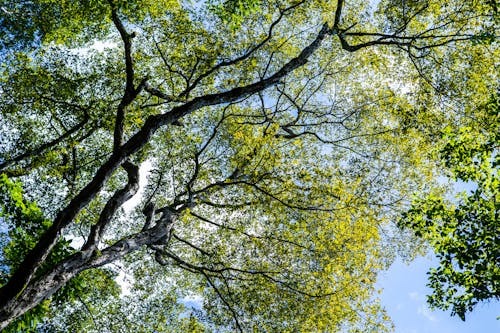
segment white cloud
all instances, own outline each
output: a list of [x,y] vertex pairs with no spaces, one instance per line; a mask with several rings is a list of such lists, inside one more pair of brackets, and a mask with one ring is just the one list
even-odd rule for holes
[[433,315],[431,311],[424,305],[421,305],[418,309],[417,313],[423,316],[428,320],[432,322],[436,322],[438,321],[437,317]]
[[410,296],[410,300],[411,299],[415,301],[418,301],[419,299],[419,297],[418,292],[414,291],[410,292],[412,293],[408,293],[408,296]]
[[408,294],[409,298],[414,301],[422,301],[424,300],[423,296],[418,293],[419,292],[414,291],[409,293]]

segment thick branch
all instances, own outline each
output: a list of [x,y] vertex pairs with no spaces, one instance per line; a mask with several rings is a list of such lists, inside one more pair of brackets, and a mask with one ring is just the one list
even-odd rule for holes
[[96,172],[94,179],[73,198],[66,208],[58,213],[51,226],[42,236],[33,249],[28,253],[19,267],[14,273],[9,280],[0,290],[0,309],[25,288],[32,278],[37,268],[42,264],[57,241],[64,228],[73,220],[83,207],[85,207],[96,195],[114,171],[123,161],[125,156],[113,154],[109,160]]
[[168,237],[175,222],[176,215],[169,215],[168,218],[161,218],[159,222],[152,228],[140,232],[134,235],[128,237],[101,251],[100,255],[96,256],[87,263],[82,269],[83,270],[90,268],[100,267],[101,266],[112,262],[138,249],[143,246],[157,243],[166,237]]
[[101,251],[99,255],[89,257],[89,251],[81,251],[69,257],[46,274],[25,288],[20,296],[5,301],[0,311],[0,331],[4,328],[17,317],[28,311],[45,299],[47,299],[79,273],[84,270],[91,268],[96,268],[116,260],[136,250],[145,245],[153,244],[170,234],[171,229],[176,217],[174,214],[169,214],[167,218],[162,220],[153,227],[130,236]]
[[342,0],[338,0],[335,15],[333,29],[338,31],[340,22],[342,11],[342,9],[344,1]]
[[136,194],[139,188],[139,168],[131,162],[126,161],[122,166],[127,171],[128,177],[128,182],[125,187],[115,192],[113,196],[109,199],[101,213],[98,222],[92,226],[89,236],[86,243],[82,249],[83,251],[95,249],[104,232],[106,227],[118,209],[120,207],[135,194]]
[[233,59],[229,60],[225,60],[219,63],[207,71],[200,75],[194,80],[193,84],[190,85],[178,96],[183,97],[188,96],[189,94],[202,80],[218,70],[222,68],[237,64],[247,59],[258,50],[268,42],[273,36],[273,31],[274,29],[288,12],[289,12],[303,4],[306,1],[300,1],[281,11],[279,16],[276,20],[272,22],[269,28],[268,33],[265,38],[242,55]]
[[72,222],[76,216],[97,194],[112,174],[123,162],[129,156],[140,150],[149,140],[152,135],[161,127],[177,121],[184,116],[203,107],[208,106],[233,102],[263,90],[277,83],[294,70],[304,65],[312,54],[319,48],[321,43],[331,31],[325,23],[315,39],[296,57],[291,60],[272,76],[249,85],[235,88],[225,92],[198,97],[185,104],[176,107],[166,114],[149,116],[143,127],[124,144],[114,151],[110,158],[98,169],[92,181],[77,194],[74,198],[56,217],[52,225],[40,239],[34,249],[30,251],[21,264],[19,269],[14,273],[8,283],[0,289],[0,309],[25,288],[32,278],[37,268],[41,265],[56,242],[63,229]]
[[122,22],[118,16],[116,9],[111,0],[110,2],[112,9],[111,13],[113,22],[115,26],[119,32],[121,38],[124,44],[125,57],[126,73],[126,93],[132,94],[135,89],[134,86],[134,76],[133,59],[131,53],[132,43],[131,45],[132,38],[135,38],[135,33],[129,34],[126,30]]
[[128,33],[118,15],[115,7],[112,1],[109,2],[112,8],[111,14],[112,16],[112,20],[120,35],[124,45],[125,68],[126,76],[126,82],[125,91],[117,110],[115,122],[114,137],[114,151],[118,150],[122,144],[123,136],[123,131],[126,109],[133,101],[144,87],[146,84],[146,80],[142,81],[136,89],[134,82],[135,75],[134,72],[134,67],[132,53],[132,40],[135,36],[135,33]]

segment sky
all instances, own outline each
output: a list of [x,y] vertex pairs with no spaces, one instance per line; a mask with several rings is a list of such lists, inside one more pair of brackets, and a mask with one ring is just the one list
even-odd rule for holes
[[[419,257],[408,265],[399,260],[394,263],[388,271],[380,273],[377,285],[384,289],[381,295],[381,301],[395,325],[395,333],[493,333],[500,332],[500,320],[495,319],[500,316],[500,301],[478,304],[473,311],[466,316],[465,323],[458,317],[451,317],[450,313],[438,310],[431,310],[426,303],[426,295],[431,294],[431,289],[427,287],[427,272],[429,268],[438,266],[437,261],[430,253],[427,257]],[[471,191],[476,188],[476,184],[459,181],[453,184],[456,193],[463,191]],[[441,182],[447,182],[444,177]],[[451,194],[448,199],[453,200]]]
[[[435,260],[432,256],[416,258],[411,264],[407,265],[398,260],[394,263],[388,271],[380,273],[378,284],[383,290],[380,298],[395,326],[395,333],[491,333],[500,332],[500,320],[495,319],[500,316],[500,302],[492,302],[478,305],[473,312],[467,315],[465,323],[459,317],[451,317],[449,312],[431,310],[426,303],[426,296],[432,291],[426,287],[427,279],[426,273],[430,267],[435,266]],[[200,296],[186,297],[183,301],[186,305],[198,308],[201,302]],[[95,44],[91,47],[101,51],[105,48],[115,46],[112,44],[104,42]],[[125,210],[130,210],[137,203],[131,200],[125,206]],[[144,183],[147,172],[141,171],[141,185]],[[0,233],[5,232],[5,226],[0,221]],[[369,0],[374,6],[378,0]],[[141,195],[136,195],[136,202]],[[142,167],[148,169],[150,164]],[[122,280],[122,286],[126,284]]]
[[427,279],[426,273],[430,267],[436,266],[437,261],[430,256],[415,259],[409,266],[397,260],[389,270],[380,274],[378,282],[378,286],[384,289],[380,296],[382,303],[395,324],[395,333],[491,333],[500,332],[500,320],[495,319],[500,316],[500,302],[492,302],[478,305],[473,312],[466,316],[465,323],[459,317],[450,317],[450,312],[446,312],[437,310],[433,311],[426,305],[426,295],[432,291],[426,287]]

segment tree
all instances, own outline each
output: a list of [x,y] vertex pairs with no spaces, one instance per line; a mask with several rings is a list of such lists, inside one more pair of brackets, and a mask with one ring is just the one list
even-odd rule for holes
[[[478,2],[382,0],[375,9],[365,1],[212,1],[196,5],[188,1],[39,1],[1,1],[2,56],[1,83],[2,140],[0,169],[4,186],[2,212],[8,231],[0,296],[0,328],[30,325],[30,317],[56,316],[61,308],[73,319],[78,300],[91,313],[91,303],[106,305],[110,317],[124,298],[141,322],[122,316],[119,324],[132,331],[164,331],[184,325],[242,331],[382,331],[389,323],[373,294],[376,274],[390,262],[390,224],[407,203],[408,193],[425,188],[432,177],[432,163],[421,156],[444,124],[458,124],[465,104],[482,102],[482,91],[491,90],[498,75],[490,70],[498,51],[494,44],[481,44],[495,32],[496,7]],[[116,283],[104,288],[117,272],[109,264],[118,262],[132,278],[132,296],[117,297]],[[192,295],[202,295],[203,309],[190,312],[189,323],[173,314],[186,313],[179,300]],[[131,212],[122,209],[123,204],[135,195],[140,202]],[[148,178],[141,190],[139,165]],[[134,308],[138,299],[144,299],[144,309]],[[55,330],[56,321],[42,324]],[[102,312],[89,318],[98,323]],[[68,320],[67,325],[87,324]]]
[[450,179],[474,185],[474,190],[461,192],[454,202],[435,195],[417,200],[403,218],[402,224],[412,228],[418,236],[428,239],[439,260],[439,267],[432,269],[429,273],[429,285],[434,291],[428,298],[429,305],[446,310],[451,308],[452,315],[457,315],[464,321],[466,313],[472,311],[475,305],[482,301],[500,298],[500,269],[497,264],[500,253],[499,227],[500,217],[500,177],[499,173],[500,157],[498,153],[500,142],[500,111],[498,96],[494,96],[491,101],[480,108],[481,117],[475,120],[473,125],[460,128],[457,132],[447,127],[444,132],[445,142],[439,152],[443,165],[448,170]]

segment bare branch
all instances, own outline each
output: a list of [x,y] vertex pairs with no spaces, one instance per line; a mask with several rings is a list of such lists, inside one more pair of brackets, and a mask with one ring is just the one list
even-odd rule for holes
[[85,112],[84,118],[77,124],[63,134],[47,143],[43,144],[36,148],[29,150],[24,153],[17,156],[11,159],[6,160],[0,164],[0,171],[1,171],[17,162],[19,162],[30,157],[41,154],[47,150],[51,148],[56,146],[72,135],[77,132],[85,126],[89,120],[88,114]]
[[211,280],[209,276],[204,272],[201,273],[205,276],[205,277],[207,281],[214,290],[218,296],[230,311],[233,317],[236,326],[239,332],[243,333],[243,330],[239,322],[238,316],[236,312],[233,308],[227,301],[217,287]]

